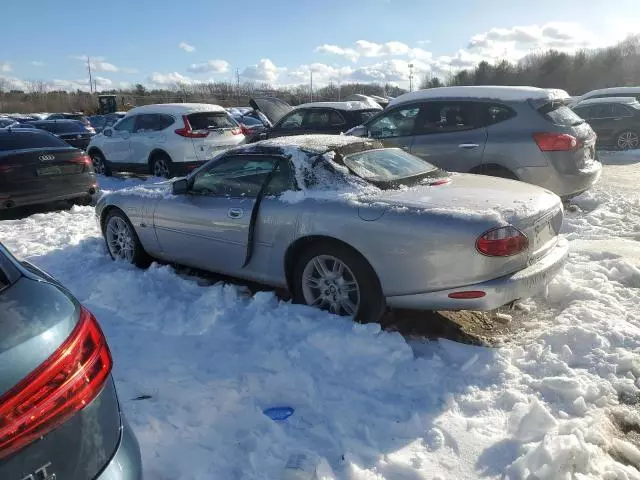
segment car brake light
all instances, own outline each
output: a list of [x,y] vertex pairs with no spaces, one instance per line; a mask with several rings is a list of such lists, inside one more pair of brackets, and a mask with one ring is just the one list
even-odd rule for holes
[[92,161],[90,157],[86,154],[82,153],[82,154],[75,155],[71,160],[75,163],[78,163],[89,166],[92,165]]
[[184,127],[179,129],[175,129],[175,133],[181,136],[189,138],[206,138],[209,134],[209,130],[202,130],[194,131],[187,116],[185,114],[182,118],[184,123]]
[[240,124],[240,129],[241,133],[245,135],[249,135],[250,133],[249,129],[244,124]]
[[112,358],[105,338],[94,316],[82,306],[79,320],[71,334],[59,348],[43,363],[13,388],[0,397],[0,459],[4,458],[50,432],[81,410],[98,396],[112,368]]
[[519,230],[512,226],[506,226],[489,230],[479,237],[476,242],[476,247],[477,251],[486,256],[497,256],[502,257],[511,256],[520,253],[528,248],[528,238]]
[[580,146],[581,142],[575,137],[571,135],[563,133],[541,132],[537,132],[532,135],[534,139],[541,151],[570,151]]
[[236,127],[238,128],[233,128],[231,131],[232,135],[238,135],[243,133],[243,131],[241,127]]

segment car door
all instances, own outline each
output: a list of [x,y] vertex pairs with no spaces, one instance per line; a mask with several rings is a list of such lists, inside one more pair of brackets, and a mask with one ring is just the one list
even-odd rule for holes
[[[275,220],[282,217],[282,208],[287,205],[271,196],[292,188],[293,182],[292,170],[286,160],[263,155],[238,155],[223,158],[206,166],[194,175],[187,194],[161,201],[157,204],[154,214],[154,225],[159,243],[168,260],[224,274],[271,282],[277,275],[273,267],[274,260],[270,254],[278,230],[283,223]],[[255,240],[252,251],[253,257],[249,265],[243,266],[246,261],[251,218],[257,195],[268,174],[273,170],[277,162],[282,162],[274,173],[267,195],[262,200],[255,226]],[[284,223],[295,221],[290,217]]]
[[410,152],[414,139],[414,132],[416,121],[420,112],[420,104],[414,103],[412,104],[407,104],[394,108],[383,114],[377,117],[367,124],[368,136],[379,140],[388,147],[398,147]]
[[130,163],[143,164],[147,164],[151,151],[155,148],[160,147],[166,140],[166,134],[163,130],[175,122],[172,116],[161,114],[142,114],[137,116],[133,131],[130,138]]
[[269,138],[273,138],[285,136],[298,135],[304,133],[304,128],[303,123],[307,110],[303,108],[295,110],[287,114],[269,130],[268,135]]
[[480,105],[474,101],[456,100],[450,101],[433,101],[423,103],[420,114],[416,122],[414,139],[410,151],[415,155],[447,171],[467,172],[476,167],[482,165],[482,158],[487,139],[487,131],[480,119]]
[[107,161],[115,163],[129,163],[130,151],[130,139],[135,126],[136,119],[137,115],[133,115],[124,118],[105,133],[103,133],[104,137],[102,145],[102,150]]

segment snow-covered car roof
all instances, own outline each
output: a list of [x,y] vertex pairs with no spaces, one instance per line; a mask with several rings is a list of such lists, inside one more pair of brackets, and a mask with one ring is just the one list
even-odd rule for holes
[[164,104],[154,104],[136,107],[130,110],[126,114],[126,116],[143,113],[162,113],[180,115],[201,112],[227,112],[224,108],[218,105],[201,103],[168,103]]
[[574,105],[574,108],[580,106],[603,103],[616,103],[631,104],[638,103],[638,100],[634,97],[629,97],[622,96],[618,97],[603,97],[586,99],[581,101]]
[[276,149],[285,153],[292,150],[302,150],[311,153],[322,153],[352,145],[359,144],[367,144],[374,148],[383,148],[383,144],[376,140],[371,139],[345,135],[313,135],[304,135],[281,137],[265,140],[250,144],[240,146],[233,149],[234,152],[242,151],[247,152],[269,149]]
[[389,107],[399,104],[417,100],[441,98],[479,98],[496,99],[504,101],[522,101],[532,99],[548,100],[564,99],[568,99],[569,95],[566,91],[559,89],[548,89],[524,86],[459,86],[457,87],[441,87],[421,90],[404,94],[397,97],[389,103]]
[[349,111],[366,110],[377,109],[382,110],[382,107],[376,104],[370,104],[360,101],[341,101],[339,102],[313,102],[309,103],[301,104],[295,107],[295,109],[303,108],[316,107],[320,107],[331,108],[339,110]]
[[595,95],[616,93],[620,93],[620,96],[624,96],[626,94],[640,94],[640,86],[631,86],[629,87],[611,87],[600,89],[593,90],[585,93],[579,97],[582,98],[587,98]]

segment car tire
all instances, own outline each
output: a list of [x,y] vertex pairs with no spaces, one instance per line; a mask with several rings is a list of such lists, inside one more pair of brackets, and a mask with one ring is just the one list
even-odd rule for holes
[[111,168],[106,160],[100,152],[94,151],[90,153],[90,157],[92,161],[95,173],[97,174],[101,174],[105,176],[111,176],[112,172]]
[[618,149],[623,150],[637,149],[640,145],[640,138],[637,132],[630,130],[626,130],[618,134],[616,138],[616,145]]
[[379,322],[386,310],[386,302],[377,275],[365,258],[350,248],[339,243],[325,242],[318,242],[312,244],[302,252],[294,268],[292,278],[293,302],[318,307],[338,315],[352,316],[360,323]]
[[150,164],[150,171],[151,175],[168,179],[172,178],[174,169],[172,160],[167,154],[163,153],[155,153],[151,159]]
[[123,260],[141,268],[147,268],[151,263],[151,258],[144,249],[138,237],[132,224],[122,211],[115,209],[108,213],[104,223],[103,234],[108,252],[113,260]]

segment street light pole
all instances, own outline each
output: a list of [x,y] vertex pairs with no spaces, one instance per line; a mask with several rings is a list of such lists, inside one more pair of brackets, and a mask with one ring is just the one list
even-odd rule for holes
[[413,69],[414,65],[411,63],[408,65],[409,69],[409,80],[410,84],[409,86],[410,92],[412,91],[413,83],[412,84],[413,78]]

